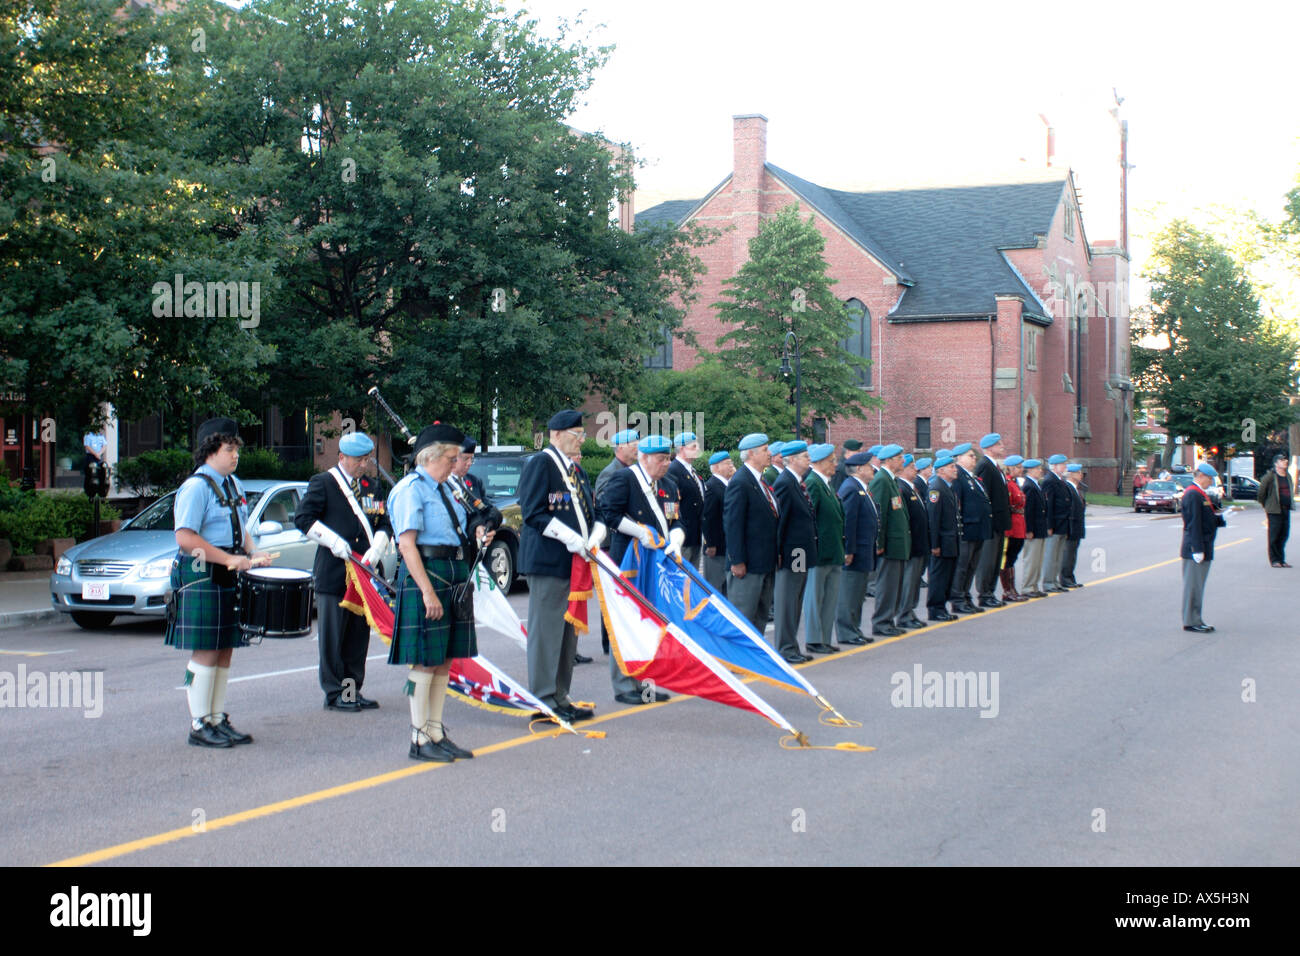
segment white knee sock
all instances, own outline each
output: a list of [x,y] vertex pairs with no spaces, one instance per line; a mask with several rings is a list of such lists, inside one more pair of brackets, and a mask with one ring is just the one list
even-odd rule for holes
[[188,665],[190,677],[188,684],[188,699],[191,716],[196,724],[212,713],[212,699],[216,677],[217,667],[198,664],[192,659]]
[[429,685],[434,675],[428,672],[412,670],[409,675],[409,682],[412,686],[412,691],[410,697],[410,704],[412,735],[412,743],[419,743],[419,733],[424,730],[429,718]]
[[425,729],[435,742],[441,741],[444,736],[442,721],[443,710],[449,678],[448,673],[433,673],[429,689],[429,699],[428,714],[429,724]]
[[228,666],[224,667],[218,666],[215,669],[215,675],[209,723],[217,724],[221,722],[225,707],[226,690],[231,668]]

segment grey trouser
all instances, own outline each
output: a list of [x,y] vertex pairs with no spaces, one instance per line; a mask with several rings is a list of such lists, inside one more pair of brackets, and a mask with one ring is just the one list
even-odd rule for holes
[[801,653],[797,638],[804,594],[808,579],[808,571],[797,571],[783,568],[776,571],[774,591],[774,608],[775,642],[777,651],[783,655]]
[[1065,534],[1052,534],[1045,540],[1043,556],[1043,579],[1045,586],[1059,586],[1058,581],[1062,555],[1062,546],[1065,540]]
[[971,583],[982,542],[974,539],[961,538],[958,555],[949,594],[949,600],[961,603],[971,603],[970,591]]
[[1023,556],[1022,566],[1023,572],[1022,591],[1035,591],[1039,589],[1043,563],[1044,547],[1044,539],[1036,537],[1032,539],[1027,538],[1022,552]]
[[855,571],[850,566],[845,568],[842,574],[836,614],[837,640],[842,643],[851,638],[862,638],[861,623],[863,608],[870,572]]
[[804,599],[805,629],[805,643],[833,644],[833,633],[843,568],[841,564],[815,566],[810,572]]
[[729,573],[727,584],[727,598],[745,618],[749,620],[759,634],[764,634],[767,626],[768,615],[772,608],[774,581],[774,573],[758,574],[750,572],[740,579]]
[[904,567],[901,604],[898,617],[905,620],[910,620],[916,618],[916,608],[919,602],[919,595],[922,576],[928,563],[925,554],[909,558]]
[[880,569],[877,579],[874,612],[872,616],[872,628],[873,632],[880,628],[892,626],[894,619],[898,614],[902,604],[902,584],[904,560],[881,558]]
[[710,557],[706,554],[703,559],[703,574],[707,582],[716,590],[723,595],[727,595],[727,585],[728,571],[725,556],[718,556]]
[[1182,613],[1184,626],[1198,626],[1204,624],[1202,616],[1202,603],[1205,586],[1211,563],[1209,559],[1203,561],[1199,564],[1190,559],[1183,559],[1183,592]]
[[982,542],[979,554],[977,575],[979,598],[994,598],[1000,570],[1003,550],[1004,532],[995,531],[992,538]]
[[569,691],[577,646],[577,635],[574,627],[564,619],[570,591],[570,579],[529,573],[527,580],[529,591],[527,653],[530,691],[544,703],[553,707],[569,703]]
[[1060,574],[1061,584],[1068,582],[1072,584],[1076,583],[1075,570],[1080,539],[1074,539],[1067,537],[1061,547]]

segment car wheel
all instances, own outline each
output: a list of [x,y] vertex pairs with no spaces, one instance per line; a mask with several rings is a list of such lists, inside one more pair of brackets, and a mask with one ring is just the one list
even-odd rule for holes
[[116,617],[115,613],[101,612],[75,611],[70,614],[75,623],[85,630],[100,630],[108,627]]
[[507,540],[493,540],[484,559],[484,564],[503,594],[509,594],[514,584],[516,575],[514,556]]

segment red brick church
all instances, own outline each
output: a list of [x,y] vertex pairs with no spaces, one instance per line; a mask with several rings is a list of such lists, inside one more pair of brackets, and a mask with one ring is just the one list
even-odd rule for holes
[[[816,185],[767,162],[765,116],[734,117],[734,170],[703,198],[664,202],[639,214],[636,223],[697,221],[725,232],[699,254],[708,271],[686,323],[706,352],[725,331],[713,310],[726,280],[739,270],[762,219],[793,203],[809,214],[826,241],[825,255],[836,294],[847,302],[858,326],[844,347],[873,363],[859,381],[863,392],[886,401],[865,420],[841,419],[829,427],[826,440],[894,441],[919,454],[999,431],[1008,453],[1042,457],[1059,451],[1084,464],[1090,488],[1110,492],[1128,464],[1132,415],[1129,351],[1128,253],[1126,239],[1089,243],[1072,174],[1065,168],[1026,169],[1000,182],[849,192]],[[675,342],[670,367],[687,369],[696,363],[698,351]]]

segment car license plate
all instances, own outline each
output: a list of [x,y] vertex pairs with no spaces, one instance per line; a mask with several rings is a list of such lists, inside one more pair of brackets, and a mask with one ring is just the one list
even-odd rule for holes
[[107,601],[109,598],[109,582],[84,582],[82,592],[82,600],[98,600]]

